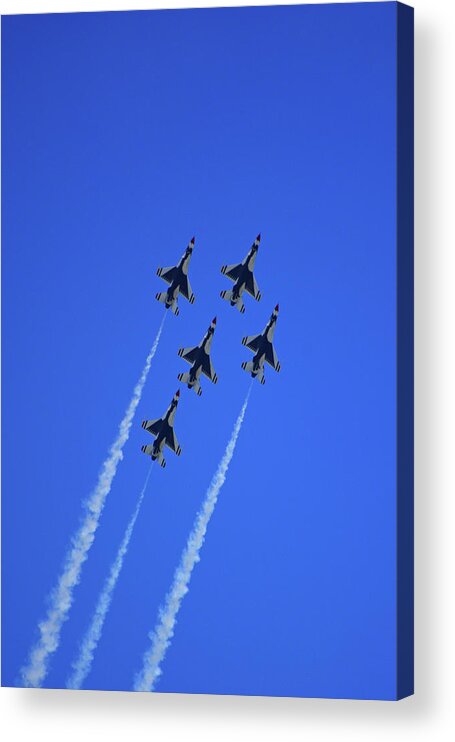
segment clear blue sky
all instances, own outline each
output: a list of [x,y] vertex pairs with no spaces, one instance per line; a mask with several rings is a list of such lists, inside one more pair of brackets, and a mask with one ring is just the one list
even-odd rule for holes
[[[149,441],[139,422],[162,414],[179,384],[176,374],[188,368],[177,355],[178,347],[196,344],[216,313],[218,320],[212,355],[219,385],[204,380],[202,398],[183,388],[175,426],[183,451],[180,459],[169,453],[167,470],[155,468],[86,688],[129,689],[193,521],[250,384],[240,362],[251,358],[240,338],[261,331],[277,301],[281,309],[275,339],[282,373],[266,370],[266,386],[255,385],[235,456],[179,617],[175,638],[164,662],[159,691],[387,698],[395,696],[395,3],[273,8],[26,16],[2,18],[3,151],[3,684],[15,684],[81,512],[81,500],[91,492],[160,322],[163,310],[153,296],[165,286],[155,274],[156,267],[175,264],[193,233],[197,239],[189,274],[197,303],[180,302],[180,317],[170,316],[106,508],[46,685],[61,688],[150,465],[139,449]],[[229,285],[219,266],[242,260],[259,230],[263,237],[255,269],[262,302],[247,297],[243,316],[218,297]]]

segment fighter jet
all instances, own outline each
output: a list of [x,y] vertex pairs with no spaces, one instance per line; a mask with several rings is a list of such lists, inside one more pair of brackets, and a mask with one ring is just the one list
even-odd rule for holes
[[192,305],[195,300],[195,296],[192,291],[188,276],[189,264],[194,246],[195,239],[193,236],[177,266],[173,267],[157,268],[157,275],[170,285],[166,292],[157,292],[156,299],[165,304],[166,309],[170,308],[175,315],[178,316],[179,310],[177,303],[179,293],[183,295]]
[[264,369],[264,363],[265,361],[270,365],[279,373],[281,367],[276,355],[273,345],[273,340],[279,309],[279,305],[277,304],[271,315],[271,316],[262,334],[244,337],[241,343],[255,353],[252,361],[242,363],[242,368],[251,374],[252,378],[257,378],[261,384],[265,384]]
[[258,234],[251,248],[242,263],[235,265],[223,265],[220,271],[235,283],[232,290],[224,290],[220,292],[220,296],[224,299],[230,302],[231,306],[236,306],[241,313],[245,313],[245,307],[243,303],[242,295],[245,290],[258,301],[261,299],[261,293],[258,288],[253,272],[260,241],[260,234]]
[[151,420],[145,420],[141,423],[143,428],[157,438],[152,444],[142,446],[141,450],[152,458],[154,462],[157,458],[162,468],[167,465],[163,455],[163,449],[165,445],[172,450],[179,457],[181,453],[181,448],[178,442],[173,428],[175,415],[180,395],[180,389],[175,394],[166,412],[162,418]]
[[214,317],[206,333],[198,346],[190,348],[180,348],[177,354],[190,364],[192,364],[192,369],[188,372],[178,374],[178,379],[187,384],[189,389],[194,389],[199,396],[203,395],[200,383],[200,377],[201,373],[208,377],[213,383],[217,384],[218,378],[213,368],[210,357],[210,351],[216,324],[216,317]]

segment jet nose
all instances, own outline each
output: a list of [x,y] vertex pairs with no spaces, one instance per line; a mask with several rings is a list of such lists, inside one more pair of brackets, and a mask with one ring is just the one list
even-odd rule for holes
[[211,324],[216,324],[217,320],[216,315],[212,320]]
[[256,238],[256,241],[259,242],[260,242],[261,238],[261,234],[259,233]]
[[180,396],[180,390],[177,390],[175,396],[178,397]]
[[195,237],[193,236],[191,240],[190,244],[194,245],[195,241]]
[[278,303],[275,307],[275,312],[278,312],[279,310],[279,305]]

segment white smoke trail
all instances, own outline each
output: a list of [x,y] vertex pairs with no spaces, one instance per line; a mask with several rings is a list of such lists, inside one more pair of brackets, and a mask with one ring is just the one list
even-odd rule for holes
[[66,556],[61,574],[49,598],[49,605],[46,617],[38,626],[40,637],[30,653],[28,662],[21,670],[23,684],[27,687],[40,687],[47,673],[50,656],[58,649],[62,626],[67,619],[73,602],[73,592],[79,581],[82,568],[93,543],[106,498],[109,493],[119,463],[123,457],[123,447],[128,439],[135,412],[140,400],[153,358],[156,352],[165,321],[165,313],[140,377],[133,391],[133,395],[119,427],[118,434],[101,469],[96,487],[90,497],[84,504],[85,515],[79,528],[72,538],[72,544]]
[[142,671],[136,675],[134,686],[135,691],[151,691],[161,673],[161,664],[173,637],[178,613],[183,599],[189,588],[189,584],[194,567],[200,558],[200,551],[203,545],[208,525],[218,499],[219,493],[225,481],[228,468],[232,458],[245,414],[251,389],[251,385],[235,424],[224,454],[208,489],[203,505],[196,518],[178,567],[174,575],[172,586],[165,599],[164,607],[160,608],[157,623],[153,631],[149,635],[152,645],[144,654]]
[[100,639],[105,620],[112,601],[113,595],[131,539],[133,531],[144,497],[152,467],[150,467],[142,490],[139,497],[134,511],[126,530],[115,559],[111,566],[110,572],[99,597],[91,622],[80,647],[79,656],[72,666],[73,670],[66,683],[68,689],[80,689],[91,668],[95,652]]

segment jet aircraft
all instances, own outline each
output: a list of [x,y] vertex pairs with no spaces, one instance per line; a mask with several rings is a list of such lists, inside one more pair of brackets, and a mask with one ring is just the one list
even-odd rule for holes
[[193,366],[188,372],[178,374],[178,379],[187,384],[189,389],[193,389],[200,397],[202,393],[202,389],[200,385],[200,377],[202,373],[209,378],[215,385],[219,379],[214,371],[210,356],[210,352],[214,333],[216,325],[216,317],[214,317],[207,331],[198,346],[179,349],[178,355]]
[[234,282],[234,287],[230,290],[224,290],[220,292],[220,296],[224,299],[230,302],[231,306],[236,306],[241,313],[245,313],[245,308],[242,297],[244,290],[258,301],[261,299],[261,293],[258,288],[253,272],[260,241],[260,234],[258,234],[253,244],[244,260],[240,264],[226,265],[222,266],[221,272]]
[[174,420],[180,394],[180,389],[175,394],[166,412],[162,418],[151,420],[145,420],[141,423],[143,428],[157,438],[152,444],[142,446],[141,450],[152,458],[154,462],[157,458],[162,468],[167,465],[163,455],[164,446],[168,447],[179,457],[181,453],[181,449],[174,431]]
[[157,292],[156,299],[165,304],[166,309],[170,308],[177,317],[179,313],[179,308],[177,304],[179,293],[183,295],[192,305],[195,300],[195,296],[192,291],[188,276],[189,264],[194,246],[195,239],[194,236],[188,245],[177,266],[161,268],[157,268],[157,275],[169,284],[169,288],[164,292]]
[[281,366],[277,358],[273,344],[273,340],[279,309],[279,305],[277,304],[266,326],[261,334],[251,336],[247,336],[242,339],[242,344],[254,352],[254,356],[252,361],[242,363],[242,368],[251,374],[252,378],[257,378],[261,384],[265,384],[264,369],[264,362],[266,362],[279,373]]

